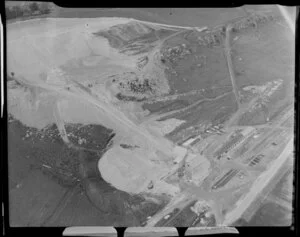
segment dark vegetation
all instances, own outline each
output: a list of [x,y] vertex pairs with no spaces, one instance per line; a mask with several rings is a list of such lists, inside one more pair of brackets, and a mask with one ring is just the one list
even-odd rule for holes
[[141,102],[146,100],[146,98],[138,98],[134,96],[130,96],[122,95],[121,93],[117,93],[116,96],[117,99],[123,101],[130,101]]
[[[100,150],[102,150],[106,148],[108,144],[115,135],[115,134],[112,129],[108,129],[100,125],[92,124],[88,125],[76,124],[66,124],[65,127],[68,137],[72,143],[73,143],[77,146],[87,149]],[[98,135],[101,134],[101,136]]]
[[[134,79],[131,79],[127,80],[124,82],[118,82],[118,86],[119,86],[121,90],[128,90],[133,93],[141,95],[142,94],[154,94],[155,92],[154,88],[155,84],[149,79],[147,79],[147,78],[142,81],[141,82],[137,76],[136,75]],[[120,93],[119,92],[116,96],[119,100],[130,101],[137,101],[139,102],[144,100],[147,98],[136,98],[135,96],[131,96],[123,95]]]
[[175,110],[180,109],[182,109],[188,106],[190,104],[185,100],[172,100],[170,101],[165,101],[153,103],[147,103],[143,104],[143,109],[147,109],[148,110],[152,113],[161,113],[161,114]]
[[[168,68],[165,72],[171,88],[171,94],[179,93],[185,93],[194,90],[209,89],[215,87],[219,88],[232,86],[231,84],[223,48],[217,47],[216,48],[212,47],[200,46],[196,37],[194,38],[189,38],[185,39],[186,48],[182,51],[187,52],[179,55],[175,54],[167,54],[162,58],[166,61],[165,63]],[[175,36],[172,44],[182,44],[184,40],[179,36]],[[170,47],[167,42],[165,47]]]
[[194,205],[196,201],[195,202],[191,202],[193,203],[189,205],[184,208],[174,219],[169,222],[166,226],[179,227],[190,227],[198,216],[197,215],[197,214],[192,211],[191,210],[190,208]]
[[259,125],[264,124],[267,122],[267,115],[264,111],[260,109],[257,109],[250,112],[246,112],[246,113],[241,115],[238,122],[238,125],[243,126]]
[[42,3],[32,2],[32,3],[22,6],[21,5],[17,5],[10,7],[6,6],[5,9],[6,19],[12,19],[28,17],[35,16],[39,16],[49,14],[51,11],[51,9],[48,3]]
[[150,113],[157,113],[161,114],[172,111],[180,109],[184,109],[193,104],[205,99],[204,94],[206,93],[201,91],[202,92],[197,92],[193,94],[187,94],[179,95],[172,97],[164,97],[160,98],[166,100],[157,101],[150,99],[149,100],[144,102],[143,105],[143,109],[146,109],[150,111]]
[[135,145],[134,146],[126,144],[120,144],[121,147],[125,149],[132,149],[139,148],[139,146]]
[[187,110],[183,114],[182,112],[167,116],[160,120],[164,120],[174,118],[182,120],[186,120],[186,122],[180,125],[166,136],[174,141],[178,141],[184,138],[196,130],[199,125],[209,126],[210,125],[219,125],[224,122],[235,112],[237,108],[234,97],[233,92],[219,99],[212,101],[204,101],[198,104],[198,105]]
[[96,36],[100,36],[106,38],[111,46],[111,47],[119,49],[120,53],[124,53],[130,55],[136,55],[148,51],[154,46],[151,44],[158,40],[158,39],[155,33],[155,30],[148,26],[144,24],[136,22],[131,22],[129,23],[116,25],[111,27],[110,29],[105,31],[101,31],[93,33]]
[[166,204],[166,203],[167,202],[163,201],[159,204],[158,204],[150,202],[144,202],[144,204],[139,207],[135,212],[135,215],[139,221],[139,225],[146,221],[148,216],[152,216],[154,215],[163,208]]
[[[87,147],[82,146],[65,144],[61,138],[56,125],[52,125],[42,130],[26,127],[9,115],[8,137],[9,181],[10,189],[14,190],[22,183],[22,187],[11,193],[10,198],[13,202],[11,221],[16,224],[25,223],[30,226],[39,225],[89,225],[93,224],[98,225],[128,226],[139,225],[141,217],[145,218],[159,210],[164,203],[159,205],[146,201],[142,196],[132,195],[114,188],[103,179],[98,169],[98,161],[108,148],[113,135],[112,131],[104,127],[91,125],[85,126],[72,125],[67,127],[70,132],[88,140]],[[35,202],[27,196],[28,192],[34,193]],[[28,214],[18,214],[19,209]],[[94,139],[99,145],[91,143]],[[43,187],[47,187],[47,190],[41,191]],[[30,181],[33,177],[35,182]]]
[[137,80],[139,79],[136,79],[133,81],[128,82],[130,89],[132,92],[137,93],[153,92],[153,89],[151,85],[150,84],[149,79],[145,79],[142,83]]
[[[78,172],[78,167],[79,163],[78,156],[78,152],[75,150],[66,146],[60,137],[59,132],[55,124],[42,131],[36,130],[38,129],[26,127],[19,122],[11,117],[11,122],[10,126],[19,131],[20,137],[15,137],[16,141],[10,141],[10,146],[17,142],[18,146],[16,152],[21,152],[24,157],[28,157],[32,163],[31,167],[34,169],[39,169],[47,175],[49,175],[62,185],[65,186],[75,186],[79,179]],[[29,136],[25,134],[32,134]]]
[[180,210],[179,208],[175,208],[172,212],[167,215],[169,215],[171,216],[167,219],[163,219],[165,218],[160,219],[155,225],[155,226],[160,227],[166,226],[166,225],[170,220],[171,219],[175,216],[174,215],[178,214]]

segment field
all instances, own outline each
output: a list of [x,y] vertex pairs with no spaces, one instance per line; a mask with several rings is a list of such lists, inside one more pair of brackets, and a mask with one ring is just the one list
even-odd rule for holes
[[291,156],[287,164],[285,164],[274,178],[271,183],[261,194],[254,202],[252,208],[249,208],[243,215],[234,225],[237,226],[290,226],[293,220],[292,215],[293,206],[292,204],[294,188],[292,178],[293,180],[293,169],[292,165],[293,161],[293,156]]
[[[170,96],[165,96],[166,100],[155,102],[142,102],[144,108],[157,115],[158,122],[171,118],[186,121],[166,136],[176,142],[185,138],[184,129],[195,128],[200,125],[206,128],[211,124],[216,125],[226,122],[236,110],[234,98],[227,93],[233,90],[224,51],[222,46],[224,39],[223,29],[221,26],[212,31],[197,32],[189,30],[166,40],[161,49],[163,63],[166,68],[165,73],[170,86]],[[293,100],[293,93],[288,93],[294,88],[293,77],[293,47],[282,42],[292,41],[289,30],[285,22],[278,16],[272,17],[258,15],[253,18],[249,17],[249,23],[245,20],[237,20],[233,22],[234,29],[230,40],[232,45],[230,54],[232,58],[237,90],[238,102],[245,106],[253,99],[257,99],[257,107],[241,115],[237,124],[242,125],[257,125],[266,123],[288,103]],[[282,84],[270,94],[267,90],[263,95],[249,93],[245,99],[246,91],[242,89],[249,86],[264,86],[269,83],[277,83],[278,81]],[[218,109],[212,104],[227,100],[228,105],[222,107],[223,111]],[[181,95],[192,98],[193,104],[181,99]],[[191,91],[197,92],[199,100],[194,102],[195,95],[188,96]],[[242,28],[238,29],[240,22],[246,22],[241,24]],[[205,101],[214,98],[215,102]],[[269,71],[265,72],[266,64]],[[220,111],[214,116],[215,111]],[[275,27],[279,29],[275,32]]]
[[256,226],[261,227],[259,226],[270,227],[280,226],[289,227],[291,224],[291,220],[290,211],[288,211],[280,206],[274,203],[265,203],[267,204],[262,204],[260,208],[250,221],[250,222],[244,221],[246,220],[241,219],[234,224],[236,226]]
[[241,32],[233,33],[232,38],[233,43],[232,52],[232,58],[236,76],[237,84],[240,91],[243,86],[252,85],[261,85],[267,82],[281,79],[286,83],[292,83],[292,79],[294,78],[294,50],[293,38],[287,24],[281,17],[277,16],[273,20],[269,20],[264,23],[258,23],[256,27],[251,27],[246,30],[242,30]]
[[[87,149],[98,150],[104,150],[109,142],[114,136],[115,135],[112,130],[106,128],[100,125],[96,125],[90,124],[91,125],[73,124],[66,124],[66,129],[67,135],[72,143],[75,144],[80,147]],[[103,134],[100,137],[99,134]]]
[[[227,67],[223,48],[219,46],[212,47],[199,45],[198,37],[202,37],[202,34],[191,31],[185,34],[176,36],[171,38],[165,42],[161,51],[164,55],[163,57],[166,61],[165,65],[167,66],[166,74],[171,87],[171,94],[175,93],[185,93],[194,90],[210,90],[211,93],[216,89],[226,89],[226,87],[231,86],[231,84]],[[176,47],[180,47],[178,54],[175,50]],[[175,53],[169,53],[170,48]],[[223,94],[220,90],[218,95]]]
[[[185,138],[188,134],[190,136],[192,135],[189,130],[193,130],[199,128],[203,133],[203,130],[211,126],[218,125],[224,123],[229,117],[231,115],[236,111],[235,99],[234,98],[233,93],[230,93],[219,99],[210,101],[204,101],[193,107],[185,110],[183,114],[182,112],[172,114],[165,117],[162,119],[174,118],[187,121],[179,126],[177,128],[167,135],[171,140],[178,141]],[[186,135],[184,134],[185,130],[187,133]]]
[[245,12],[241,8],[225,9],[227,10],[222,9],[206,8],[208,9],[194,8],[137,8],[109,9],[83,9],[61,8],[57,8],[51,15],[51,17],[62,17],[66,18],[79,17],[85,18],[104,17],[118,17],[133,18],[144,21],[150,21],[156,23],[184,26],[202,26],[211,25],[215,26],[220,24],[227,20],[231,19],[245,15]]

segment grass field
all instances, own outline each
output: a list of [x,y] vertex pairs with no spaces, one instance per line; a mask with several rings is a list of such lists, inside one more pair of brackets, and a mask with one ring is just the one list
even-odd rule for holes
[[67,18],[76,17],[86,18],[97,17],[119,17],[134,18],[139,20],[155,22],[156,23],[175,25],[184,26],[200,26],[210,25],[215,26],[220,24],[225,21],[238,17],[245,15],[245,12],[240,8],[223,9],[205,8],[136,8],[124,8],[106,9],[102,8],[98,9],[87,9],[57,8],[51,15],[51,17],[63,17]]
[[[169,48],[186,44],[187,50],[190,50],[190,53],[180,58],[169,56],[170,57],[165,57],[167,61],[166,65],[169,69],[165,71],[171,88],[171,93],[184,93],[193,90],[210,89],[226,87],[230,86],[231,84],[223,48],[219,47],[212,47],[200,46],[194,37],[185,36],[187,37],[185,39],[183,35],[178,35],[165,42],[162,51],[166,50]],[[170,60],[176,59],[176,63]]]
[[201,103],[197,106],[188,110],[183,113],[179,113],[165,117],[164,119],[174,118],[187,121],[180,125],[166,136],[176,143],[183,140],[190,136],[195,132],[204,132],[205,129],[211,126],[223,124],[236,110],[236,106],[233,94],[231,93],[224,96],[224,97],[214,101],[210,101]]
[[253,84],[257,85],[261,85],[269,81],[281,79],[289,83],[294,80],[294,39],[286,23],[281,18],[258,26],[257,31],[255,28],[249,29],[249,31],[234,35],[233,37],[239,37],[235,42],[234,40],[232,51],[233,63],[236,73],[236,83],[239,89],[244,86]]

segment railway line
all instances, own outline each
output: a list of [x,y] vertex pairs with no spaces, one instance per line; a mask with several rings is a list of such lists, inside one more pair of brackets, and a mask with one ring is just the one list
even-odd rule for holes
[[[181,190],[187,192],[194,195],[198,198],[206,200],[214,200],[215,204],[220,201],[218,197],[224,197],[229,190],[236,191],[240,188],[251,184],[252,189],[246,194],[246,198],[244,198],[238,202],[239,206],[236,207],[229,213],[224,217],[220,214],[221,210],[216,210],[222,206],[218,205],[214,206],[214,213],[221,215],[217,218],[220,225],[226,225],[232,223],[242,215],[247,208],[243,208],[245,203],[245,207],[250,205],[261,191],[272,179],[278,170],[285,162],[287,158],[285,155],[289,152],[293,145],[292,141],[289,141],[279,156],[271,165],[259,178],[253,177],[249,179],[249,181],[239,187],[234,187],[225,189],[221,191],[207,192],[203,190],[199,187],[199,193],[196,187],[193,188],[193,191],[185,185],[181,187],[186,187]],[[258,128],[268,128],[251,147],[249,150],[256,150],[254,151],[250,151],[250,153],[254,155],[264,149],[266,143],[270,143],[273,141],[269,139],[270,135],[273,140],[279,127],[283,119],[286,119],[286,116],[282,116],[284,117],[278,119],[271,125],[262,125]],[[241,171],[246,172],[253,170],[255,171],[257,167],[250,167],[241,163],[233,161],[229,161],[224,163],[222,167],[229,168],[229,173],[220,178],[213,186],[212,190],[225,185],[235,176]],[[169,211],[173,208],[179,207],[173,204]],[[162,218],[169,213],[163,213],[166,215],[159,216]],[[181,208],[184,206],[181,202],[180,206]],[[187,199],[184,204],[187,205]],[[180,215],[180,212],[175,215]],[[283,132],[285,130],[279,129]],[[246,154],[249,155],[249,152]],[[240,209],[241,205],[242,209]]]
[[225,220],[223,224],[225,225],[229,225],[238,219],[256,198],[257,196],[263,189],[272,179],[282,165],[286,162],[289,157],[289,156],[293,150],[293,139],[291,139],[279,156],[272,164],[270,168],[257,178],[253,184],[251,189],[243,199],[238,202],[236,208],[231,212],[226,215]]

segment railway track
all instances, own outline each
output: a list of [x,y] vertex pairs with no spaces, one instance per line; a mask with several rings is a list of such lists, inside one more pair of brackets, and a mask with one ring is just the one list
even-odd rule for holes
[[243,199],[238,202],[235,209],[226,215],[225,219],[223,223],[225,225],[229,225],[237,220],[246,210],[250,205],[257,197],[257,196],[268,184],[273,178],[282,165],[284,165],[293,150],[293,139],[291,139],[279,156],[272,164],[270,168],[256,179],[252,186],[251,190],[248,193]]

